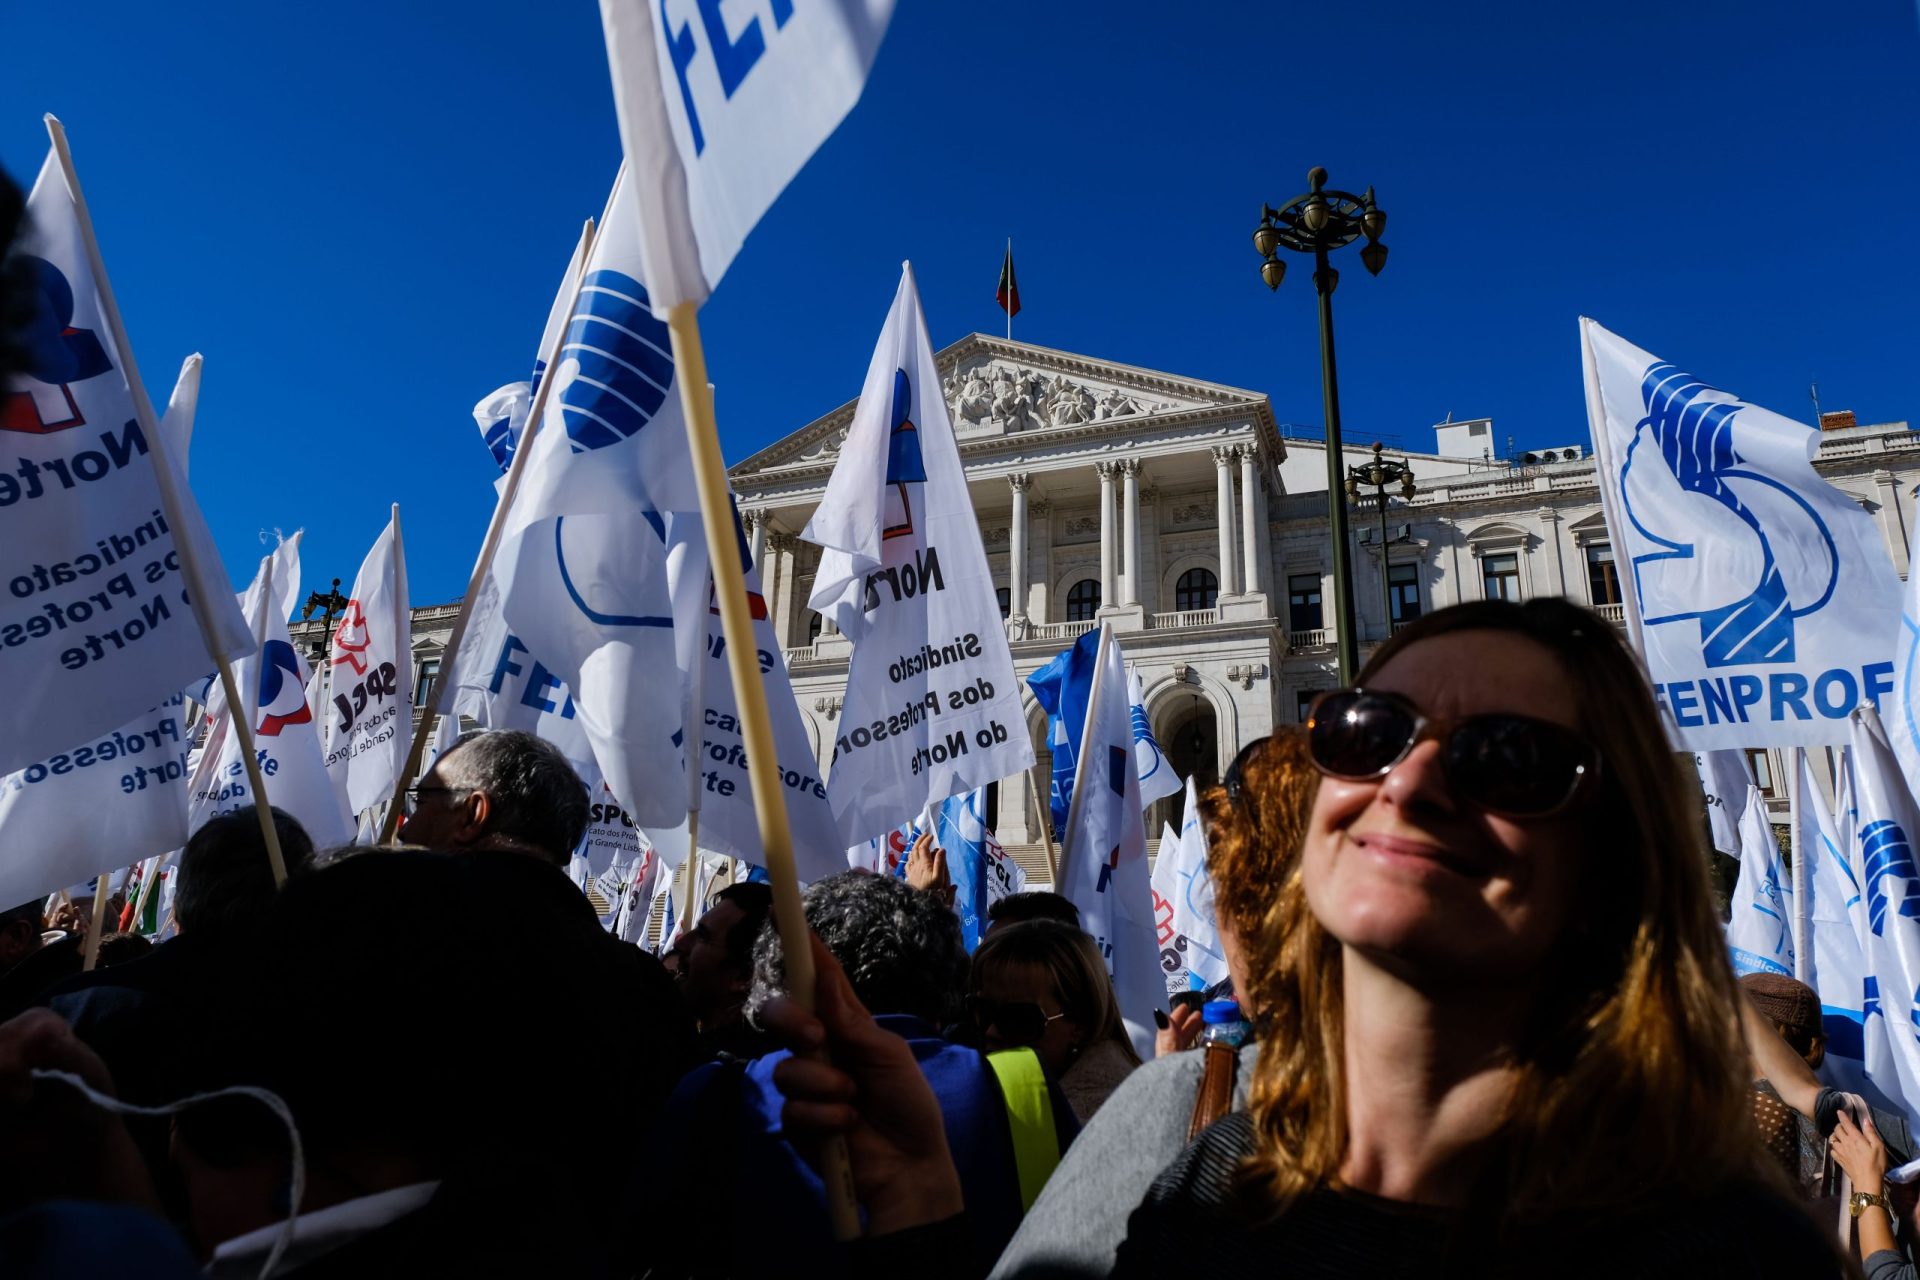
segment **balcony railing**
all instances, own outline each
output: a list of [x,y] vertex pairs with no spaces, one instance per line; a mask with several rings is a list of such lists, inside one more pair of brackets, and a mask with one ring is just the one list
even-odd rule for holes
[[1331,632],[1327,628],[1288,632],[1288,650],[1300,650],[1326,648],[1332,646]]
[[803,647],[784,649],[784,659],[788,667],[812,662],[816,660],[815,649],[810,645]]
[[1197,609],[1151,614],[1150,625],[1153,629],[1201,626],[1210,625],[1218,622],[1218,609]]
[[1624,605],[1620,603],[1613,603],[1609,604],[1598,604],[1593,606],[1594,611],[1614,623],[1624,625]]
[[1046,623],[1029,622],[1026,626],[1025,638],[1029,640],[1062,641],[1075,639],[1093,629],[1098,624],[1092,620],[1070,622]]

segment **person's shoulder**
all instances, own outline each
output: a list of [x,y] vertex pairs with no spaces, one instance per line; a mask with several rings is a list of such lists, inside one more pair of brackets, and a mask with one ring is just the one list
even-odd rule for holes
[[1593,1248],[1604,1253],[1630,1240],[1634,1265],[1622,1258],[1619,1274],[1646,1276],[1789,1275],[1808,1278],[1847,1275],[1847,1265],[1826,1227],[1814,1217],[1811,1206],[1804,1200],[1757,1178],[1733,1180],[1694,1196],[1675,1196],[1624,1218],[1597,1216],[1590,1221]]

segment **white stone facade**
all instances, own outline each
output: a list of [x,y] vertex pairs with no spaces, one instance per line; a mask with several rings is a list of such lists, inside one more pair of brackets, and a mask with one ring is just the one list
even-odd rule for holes
[[[1215,780],[1243,745],[1299,718],[1308,697],[1335,684],[1325,443],[1282,432],[1264,395],[974,333],[938,355],[990,566],[1002,589],[1016,671],[1024,678],[1098,620],[1111,621],[1142,680],[1152,729],[1180,772]],[[1505,590],[1519,597],[1561,594],[1619,620],[1601,564],[1609,550],[1589,449],[1579,443],[1534,452],[1532,465],[1510,466],[1486,456],[1505,450],[1488,419],[1438,425],[1434,453],[1388,452],[1414,468],[1416,496],[1389,498],[1384,534],[1372,495],[1350,508],[1356,612],[1363,654],[1390,631],[1381,560],[1396,577],[1400,617]],[[819,552],[796,537],[822,496],[854,409],[851,402],[732,467],[732,477],[801,709],[823,768],[829,764],[851,645],[806,607]],[[1823,432],[1815,466],[1873,515],[1903,576],[1920,466],[1920,437],[1903,422]],[[994,799],[996,830],[1011,848],[1042,838],[1034,789],[1008,780]],[[442,654],[456,607],[444,604],[414,611],[416,677]],[[1028,725],[1046,778],[1046,725],[1028,693]],[[1372,456],[1363,428],[1351,430],[1343,461],[1357,465]],[[1163,800],[1148,817],[1151,839],[1178,802]],[[1774,781],[1784,808],[1784,776],[1778,758],[1761,759]],[[1584,424],[1568,423],[1555,436],[1582,438]],[[1023,848],[1023,860],[1044,879],[1044,863]]]

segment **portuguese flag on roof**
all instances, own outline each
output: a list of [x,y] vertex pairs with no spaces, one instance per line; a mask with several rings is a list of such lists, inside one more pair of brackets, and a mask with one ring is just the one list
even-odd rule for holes
[[1010,320],[1020,309],[1020,301],[1013,260],[1011,254],[1011,242],[1009,238],[997,289],[996,297],[1000,307]]

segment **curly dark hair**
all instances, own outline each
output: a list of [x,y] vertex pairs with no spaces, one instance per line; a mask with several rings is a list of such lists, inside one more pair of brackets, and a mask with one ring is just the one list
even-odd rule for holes
[[[940,899],[888,876],[850,870],[815,882],[802,895],[807,922],[844,969],[856,995],[875,1014],[909,1014],[941,1028],[959,1020],[970,966],[957,915]],[[784,990],[785,975],[782,951],[775,923],[769,919],[755,945],[753,986],[746,1005],[749,1018],[755,1019],[761,1006]]]

